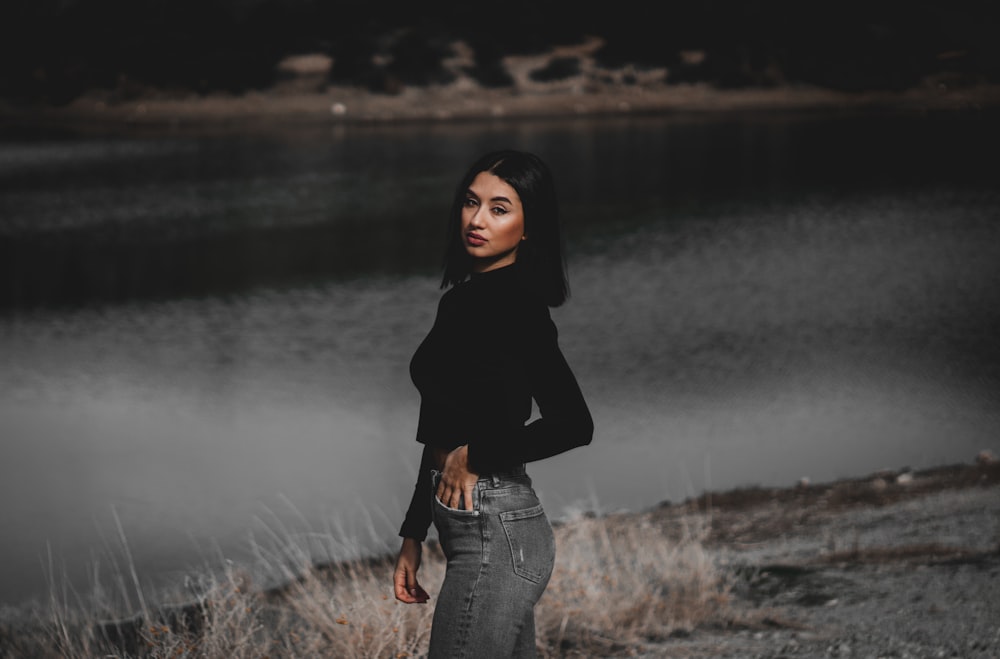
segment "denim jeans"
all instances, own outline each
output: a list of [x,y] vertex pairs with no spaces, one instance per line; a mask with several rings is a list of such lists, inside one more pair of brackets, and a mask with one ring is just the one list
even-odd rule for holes
[[[428,659],[496,659],[536,657],[534,607],[548,584],[554,563],[555,545],[552,528],[523,468],[506,473],[483,477],[476,484],[472,511],[448,508],[434,496],[433,518],[447,563],[446,574],[435,606]],[[433,484],[436,491],[439,475],[434,473]]]

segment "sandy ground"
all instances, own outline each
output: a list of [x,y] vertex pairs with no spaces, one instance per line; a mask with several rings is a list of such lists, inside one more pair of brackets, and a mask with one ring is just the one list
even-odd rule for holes
[[689,636],[650,646],[644,657],[933,657],[1000,658],[1000,463],[984,461],[973,465],[959,465],[918,472],[886,472],[855,480],[786,489],[754,489],[704,496],[695,501],[665,506],[648,514],[657,522],[679,528],[695,519],[709,529],[706,544],[734,576],[733,596],[747,624],[737,629],[697,630]]

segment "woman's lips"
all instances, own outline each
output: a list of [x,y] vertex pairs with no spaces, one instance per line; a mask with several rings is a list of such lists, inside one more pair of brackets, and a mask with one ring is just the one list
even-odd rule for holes
[[484,237],[476,233],[468,233],[466,236],[467,243],[472,246],[480,246],[486,243],[487,241]]

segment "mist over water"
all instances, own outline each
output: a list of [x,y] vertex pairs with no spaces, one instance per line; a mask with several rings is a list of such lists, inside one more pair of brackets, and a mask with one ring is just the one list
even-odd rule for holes
[[10,603],[44,593],[48,561],[85,587],[94,566],[117,560],[119,522],[142,578],[165,578],[223,557],[252,561],[251,542],[289,534],[348,552],[391,549],[413,485],[420,450],[413,439],[418,400],[408,374],[409,359],[434,318],[443,220],[455,181],[471,156],[506,144],[537,151],[552,164],[562,193],[573,296],[554,313],[563,348],[592,407],[597,427],[594,444],[528,468],[553,517],[585,509],[639,509],[715,489],[864,475],[878,469],[969,462],[981,448],[1000,453],[1000,347],[1000,201],[987,155],[999,145],[994,117],[970,117],[752,118],[714,122],[661,119],[544,122],[439,128],[361,128],[302,135],[130,137],[56,136],[8,137],[0,149],[0,393],[0,521],[6,533],[0,556],[0,595]]

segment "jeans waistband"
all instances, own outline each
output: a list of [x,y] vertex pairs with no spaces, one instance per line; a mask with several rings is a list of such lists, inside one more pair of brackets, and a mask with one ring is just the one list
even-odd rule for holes
[[[525,464],[520,464],[496,471],[485,473],[479,475],[479,480],[489,480],[495,477],[500,478],[509,478],[522,477],[527,475]],[[442,472],[435,468],[431,468],[431,473],[439,476]]]
[[522,478],[527,476],[525,464],[518,464],[505,469],[480,475],[479,482],[489,482],[495,486],[499,484],[499,481],[516,478]]

